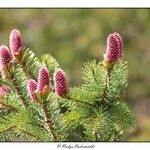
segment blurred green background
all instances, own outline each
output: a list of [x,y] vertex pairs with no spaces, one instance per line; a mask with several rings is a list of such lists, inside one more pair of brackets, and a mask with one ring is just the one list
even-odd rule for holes
[[8,38],[10,31],[14,28],[20,29],[24,40],[24,46],[29,47],[35,51],[38,56],[44,53],[51,53],[56,58],[60,65],[66,72],[71,86],[82,84],[81,75],[81,68],[86,60],[95,58],[98,60],[103,59],[102,53],[105,53],[106,43],[106,39],[109,33],[114,32],[120,33],[123,38],[124,44],[124,56],[129,63],[130,73],[129,82],[129,86],[127,94],[127,100],[133,108],[136,115],[136,128],[124,138],[124,140],[135,141],[150,141],[150,10],[148,9],[0,9],[0,44],[8,44]]

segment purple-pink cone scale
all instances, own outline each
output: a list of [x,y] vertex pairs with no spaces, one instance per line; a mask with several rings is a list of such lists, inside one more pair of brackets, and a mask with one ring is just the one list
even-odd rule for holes
[[0,45],[0,62],[1,68],[3,68],[7,65],[8,65],[11,60],[11,56],[9,50],[10,49],[6,46],[2,45],[1,47]]
[[42,66],[39,71],[38,76],[38,81],[37,92],[41,92],[45,89],[43,88],[46,88],[50,89],[50,77],[48,69],[46,67]]
[[112,62],[118,60],[123,54],[123,44],[121,36],[117,33],[112,33],[114,34],[110,34],[107,39],[107,43],[106,54],[105,56],[108,61]]
[[35,80],[31,79],[29,81],[28,79],[27,89],[30,97],[32,101],[35,101],[36,99],[35,91],[37,88],[37,82]]
[[119,58],[121,58],[123,54],[123,42],[122,38],[118,33],[114,32],[113,34],[116,38],[116,39],[118,42],[120,52],[119,53]]
[[13,29],[10,34],[9,41],[10,49],[13,57],[16,57],[14,56],[18,55],[19,51],[20,52],[22,44],[22,41],[20,31],[16,29]]
[[0,85],[0,96],[3,96],[7,95],[7,94],[9,91],[8,87],[6,85],[2,85],[1,87]]
[[68,92],[68,87],[66,77],[64,71],[60,69],[57,69],[54,74],[54,83],[55,93],[59,96],[65,96]]

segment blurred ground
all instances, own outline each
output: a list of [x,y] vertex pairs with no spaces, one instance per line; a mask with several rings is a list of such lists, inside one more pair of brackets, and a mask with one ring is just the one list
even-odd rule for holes
[[81,72],[82,63],[89,59],[95,58],[99,60],[104,52],[106,45],[106,39],[109,33],[113,32],[117,32],[122,35],[124,42],[124,47],[125,59],[128,60],[130,69],[129,86],[127,94],[127,100],[131,105],[135,111],[137,123],[134,131],[128,135],[126,140],[135,141],[150,141],[150,68],[150,10],[148,9],[12,9],[0,9],[0,44],[8,44],[8,36],[10,31],[14,28],[19,29],[22,33],[24,41],[24,45],[34,50],[37,54],[39,56],[44,53],[51,53],[56,58],[60,65],[68,74],[70,85],[77,85],[82,84],[80,70]]

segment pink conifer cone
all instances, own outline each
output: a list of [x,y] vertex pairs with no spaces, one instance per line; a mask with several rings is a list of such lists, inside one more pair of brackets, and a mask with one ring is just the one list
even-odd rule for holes
[[30,97],[32,101],[35,101],[36,100],[36,96],[35,91],[37,88],[37,82],[35,80],[31,79],[29,81],[28,79],[27,89]]
[[112,33],[114,34],[110,34],[107,39],[107,46],[106,50],[105,59],[111,62],[117,61],[123,54],[123,44],[121,36],[117,33]]
[[0,96],[3,96],[7,95],[7,94],[9,91],[8,87],[6,85],[2,85],[1,87],[0,85]]
[[6,79],[8,76],[8,70],[7,69],[9,68],[7,68],[11,60],[11,56],[9,50],[10,49],[6,46],[2,45],[1,47],[0,45],[0,71],[3,79]]
[[13,59],[17,59],[15,58],[20,54],[22,43],[21,35],[19,30],[15,29],[13,29],[10,34],[9,41],[10,48],[12,56],[13,56]]
[[2,45],[1,47],[0,45],[0,64],[2,68],[3,68],[9,64],[11,60],[11,56],[9,50],[10,49],[6,46]]
[[45,67],[43,66],[39,69],[38,78],[37,92],[44,94],[49,92],[50,90],[50,77],[48,69]]
[[119,58],[121,58],[123,54],[123,42],[122,38],[118,33],[114,32],[113,34],[116,38],[118,40],[118,44],[120,48],[120,50],[119,48],[120,52],[119,55],[120,53]]
[[60,69],[57,69],[54,74],[54,83],[55,93],[59,96],[63,96],[67,95],[68,91],[68,87],[66,77],[64,71]]

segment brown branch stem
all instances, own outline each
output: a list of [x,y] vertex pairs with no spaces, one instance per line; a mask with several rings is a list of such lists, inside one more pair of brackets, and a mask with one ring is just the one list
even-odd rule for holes
[[95,107],[95,105],[84,101],[81,101],[72,97],[68,96],[64,97],[68,100],[72,100],[76,102],[84,104],[90,106]]
[[7,132],[7,131],[12,129],[16,127],[14,124],[13,126],[11,126],[6,129],[2,131],[0,131],[0,133]]
[[110,76],[112,69],[112,67],[107,69],[107,74],[105,83],[107,83],[105,85],[104,92],[102,96],[102,100],[106,102],[107,102],[106,99],[107,94],[108,86],[110,80]]
[[44,116],[45,122],[49,129],[49,131],[53,138],[53,141],[57,141],[57,138],[54,130],[53,123],[51,119],[51,117],[48,113],[48,111],[46,105],[43,104],[42,107],[43,113],[44,111]]
[[10,105],[7,104],[1,101],[0,100],[0,104],[1,104],[6,107],[14,109],[16,111],[18,111],[14,106]]

